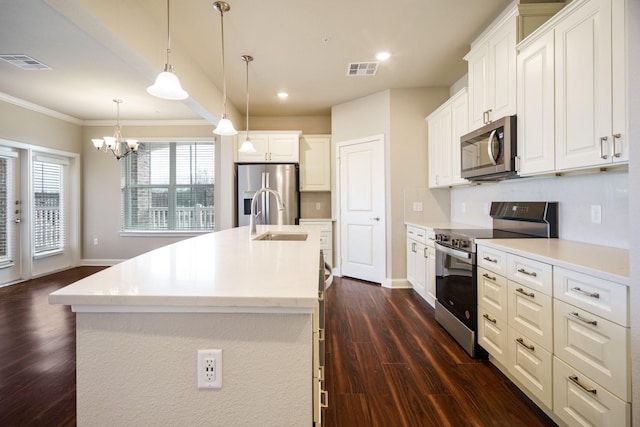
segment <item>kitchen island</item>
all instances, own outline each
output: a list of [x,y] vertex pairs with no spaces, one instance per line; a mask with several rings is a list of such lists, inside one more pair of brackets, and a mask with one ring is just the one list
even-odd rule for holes
[[[306,241],[271,241],[250,239],[248,226],[203,235],[160,248],[111,267],[50,294],[49,303],[70,305],[76,314],[77,422],[83,425],[312,425],[314,413],[314,358],[317,323],[320,231],[305,227]],[[201,349],[222,349],[222,389],[197,389],[197,352]],[[259,226],[257,236],[269,230],[290,233],[303,231],[297,226]]]

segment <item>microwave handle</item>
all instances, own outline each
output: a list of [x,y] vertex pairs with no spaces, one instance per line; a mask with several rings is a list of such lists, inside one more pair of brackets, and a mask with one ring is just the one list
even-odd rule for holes
[[488,155],[491,162],[494,166],[497,165],[497,160],[495,156],[492,148],[493,146],[493,141],[495,137],[496,132],[495,128],[490,134],[487,145],[488,147]]

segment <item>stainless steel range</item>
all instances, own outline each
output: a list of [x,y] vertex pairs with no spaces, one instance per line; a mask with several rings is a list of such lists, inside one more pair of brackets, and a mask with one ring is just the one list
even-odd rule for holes
[[486,352],[477,343],[477,324],[476,239],[521,238],[558,238],[558,202],[492,202],[489,216],[493,217],[493,228],[487,229],[480,228],[472,229],[436,229],[436,299],[435,318],[465,350],[470,356],[479,358],[486,357]]

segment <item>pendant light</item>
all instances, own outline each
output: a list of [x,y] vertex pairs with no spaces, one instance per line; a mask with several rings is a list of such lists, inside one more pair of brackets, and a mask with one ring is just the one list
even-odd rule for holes
[[169,63],[170,47],[170,0],[167,0],[167,38],[166,61],[164,71],[159,74],[155,81],[155,83],[147,88],[148,93],[159,98],[170,100],[181,100],[185,99],[189,96],[187,92],[182,89],[178,77],[174,74],[172,65]]
[[232,122],[227,118],[226,107],[226,84],[224,42],[224,25],[223,21],[224,13],[230,11],[230,5],[223,1],[217,1],[213,3],[213,7],[220,12],[221,22],[222,59],[223,83],[223,113],[222,117],[219,121],[217,126],[213,133],[219,135],[226,135],[224,136],[235,135],[238,133],[233,126]]
[[131,154],[137,152],[139,145],[137,140],[131,139],[123,139],[121,132],[121,127],[119,121],[119,105],[124,102],[120,99],[113,99],[113,102],[116,103],[117,108],[116,123],[113,136],[107,136],[100,138],[92,139],[92,142],[95,148],[105,153],[110,153],[118,160]]
[[248,153],[255,153],[256,150],[251,141],[249,135],[249,62],[253,61],[253,57],[249,55],[244,55],[240,58],[246,63],[246,128],[246,136],[244,141],[239,149],[239,152]]

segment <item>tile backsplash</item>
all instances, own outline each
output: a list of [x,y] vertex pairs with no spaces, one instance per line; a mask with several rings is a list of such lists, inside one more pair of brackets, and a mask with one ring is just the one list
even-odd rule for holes
[[[451,202],[451,221],[473,225],[491,227],[492,220],[488,213],[488,207],[492,201],[559,201],[559,238],[625,249],[629,249],[628,172],[605,172],[569,176],[524,178],[509,180],[496,183],[490,183],[452,188],[450,192]],[[596,212],[600,210],[600,223],[593,223],[592,211]]]

